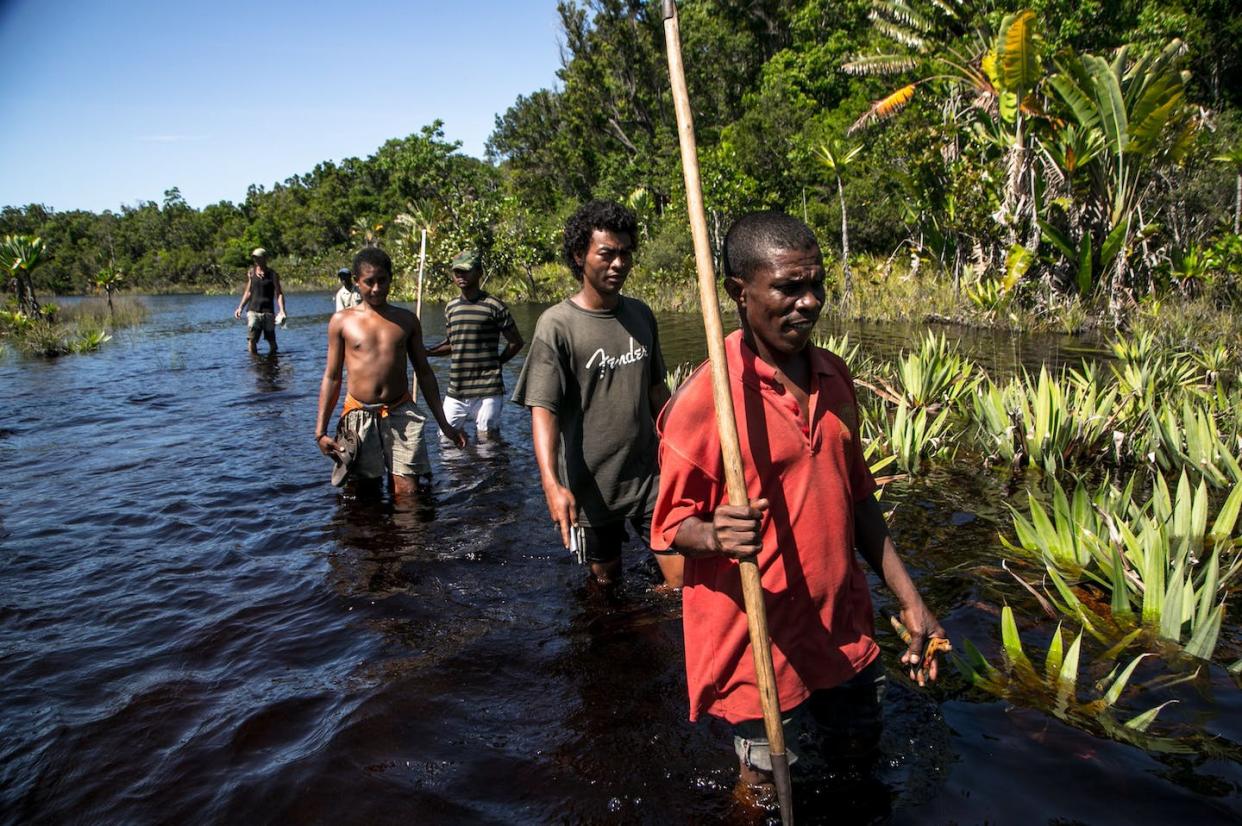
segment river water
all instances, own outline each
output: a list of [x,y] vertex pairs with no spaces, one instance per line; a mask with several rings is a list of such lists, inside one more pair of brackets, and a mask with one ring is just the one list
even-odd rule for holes
[[[294,294],[278,357],[249,356],[231,297],[157,297],[149,320],[92,355],[0,365],[0,823],[301,823],[754,822],[754,816],[731,801],[737,765],[724,726],[687,722],[678,598],[650,590],[651,565],[631,548],[622,604],[604,605],[583,591],[584,574],[560,547],[543,504],[523,410],[506,410],[508,446],[486,445],[443,456],[434,443],[435,493],[409,508],[353,500],[328,484],[330,467],[311,441],[330,297]],[[1238,822],[1242,815],[1242,769],[1236,761],[1202,756],[1165,757],[1091,736],[1040,713],[970,692],[956,677],[927,692],[894,675],[886,697],[884,759],[872,778],[839,788],[798,790],[801,822],[992,823]],[[921,587],[955,640],[966,635],[995,653],[997,592],[977,572],[995,561],[997,519],[1010,489],[986,476],[946,470],[896,494],[895,532]],[[1235,743],[1242,741],[1239,690],[1215,668],[1196,688],[1195,720]],[[1023,347],[1010,336],[979,335],[968,341],[972,354],[994,369],[1062,357],[1058,341]],[[661,317],[666,360],[671,364],[703,358],[701,332],[694,317]],[[909,344],[910,330],[874,327],[860,332],[868,349],[883,351]],[[428,341],[442,337],[441,307],[425,311]],[[513,308],[528,339],[540,307]],[[886,661],[893,663],[900,644],[882,632]],[[505,367],[511,389],[522,357]]]

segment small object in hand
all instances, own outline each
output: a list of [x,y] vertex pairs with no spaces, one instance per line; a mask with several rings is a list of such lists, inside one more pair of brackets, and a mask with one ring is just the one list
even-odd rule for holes
[[577,564],[582,565],[586,563],[585,539],[585,531],[581,526],[575,525],[571,525],[570,532],[570,545],[569,550],[574,556]]
[[343,486],[354,463],[359,445],[356,435],[349,431],[340,431],[335,440],[340,449],[334,457],[330,457],[335,463],[331,479],[333,485],[339,487]]
[[[945,637],[931,636],[925,644],[922,663],[917,670],[917,677],[920,684],[926,681],[930,668],[935,658],[938,653],[947,653],[953,650],[950,641]],[[912,638],[911,634],[896,616],[890,616],[891,625],[904,643],[909,644]]]
[[284,327],[286,324],[287,318],[287,314],[283,312],[279,312],[275,317],[274,322],[277,325]]

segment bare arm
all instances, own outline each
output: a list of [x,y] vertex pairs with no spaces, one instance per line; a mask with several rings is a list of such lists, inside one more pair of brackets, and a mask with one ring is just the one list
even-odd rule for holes
[[451,347],[449,339],[447,337],[445,340],[426,349],[426,354],[430,357],[435,357],[451,355]]
[[286,314],[284,296],[278,274],[273,271],[273,275],[275,298],[279,314]]
[[[855,505],[855,531],[857,550],[899,601],[902,622],[910,632],[911,638],[907,651],[901,658],[901,662],[910,668],[910,677],[922,681],[919,670],[923,662],[925,645],[930,637],[948,638],[936,617],[927,607],[897,552],[882,512],[874,497],[869,496]],[[938,675],[938,662],[933,659],[927,674],[934,682]]]
[[505,349],[499,354],[499,363],[504,364],[510,360],[520,352],[524,345],[524,341],[516,324],[511,324],[502,330],[507,343]]
[[329,322],[328,335],[327,362],[321,382],[315,428],[316,444],[325,455],[334,456],[340,447],[334,440],[326,435],[331,415],[339,398],[341,383],[344,349],[344,344],[341,319],[335,315]]
[[240,318],[241,314],[242,308],[246,306],[251,296],[251,286],[252,282],[249,274],[247,274],[245,287],[239,304],[234,313],[235,318]]
[[466,435],[450,425],[444,412],[437,380],[427,359],[427,355],[422,342],[421,326],[415,317],[412,330],[407,340],[407,351],[415,373],[420,391],[445,437],[459,447],[466,447]]
[[576,511],[576,501],[571,491],[560,483],[558,468],[559,446],[559,421],[557,415],[547,408],[532,406],[531,410],[532,418],[532,441],[550,516],[559,526],[564,547],[568,548],[570,544],[570,529],[577,524]]

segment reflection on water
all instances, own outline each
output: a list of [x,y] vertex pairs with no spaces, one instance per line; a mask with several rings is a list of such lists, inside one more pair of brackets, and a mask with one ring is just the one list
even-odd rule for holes
[[[503,443],[472,444],[463,451],[430,444],[436,475],[431,493],[399,504],[329,485],[330,465],[311,442],[328,315],[293,317],[277,355],[250,357],[231,314],[234,298],[155,297],[149,322],[96,355],[45,362],[0,361],[0,674],[0,822],[312,822],[316,823],[479,822],[754,822],[765,818],[733,802],[736,762],[725,725],[687,722],[679,599],[651,590],[652,564],[631,547],[619,603],[586,593],[584,573],[561,547],[542,500],[525,411],[506,406]],[[801,822],[1227,822],[1239,816],[1242,774],[1233,759],[1156,756],[1066,728],[1047,716],[975,697],[954,678],[927,692],[894,675],[887,692],[881,764],[868,776],[800,782],[797,800]],[[979,572],[995,563],[996,533],[1015,485],[1009,479],[954,468],[888,493],[897,537],[925,594],[954,637],[995,640],[995,608],[1006,595]],[[1241,691],[1215,668],[1180,696],[1182,714],[1233,742],[1242,741]],[[970,333],[970,353],[994,370],[1081,357],[1048,340],[1033,346],[1012,336]],[[705,354],[696,318],[661,317],[667,363],[699,361]],[[891,353],[909,344],[914,329],[872,325],[851,327],[851,337],[873,352]],[[528,340],[540,307],[520,305],[513,312]],[[424,312],[429,341],[443,335],[440,309]],[[901,647],[882,622],[880,640],[891,663]],[[326,297],[305,297],[296,306],[330,306]],[[511,388],[521,356],[505,367]],[[879,613],[896,608],[880,593]]]
[[281,366],[280,351],[266,353],[255,353],[249,354],[252,369],[256,379],[256,388],[261,393],[269,393],[282,392],[286,389],[284,381],[285,377]]

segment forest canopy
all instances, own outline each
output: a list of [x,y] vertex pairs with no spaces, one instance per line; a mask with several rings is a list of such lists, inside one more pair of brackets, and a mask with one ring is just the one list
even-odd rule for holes
[[[1005,292],[1029,282],[1062,292],[1141,294],[1242,264],[1235,227],[1242,175],[1238,119],[1242,93],[1242,20],[1228,0],[1044,0],[1025,3],[913,0],[687,0],[679,4],[689,86],[695,111],[707,208],[715,242],[734,216],[758,208],[780,208],[806,218],[829,250],[888,256],[904,246],[936,272]],[[657,278],[678,279],[690,270],[690,251],[658,0],[559,2],[563,61],[554,88],[533,90],[497,116],[484,160],[465,156],[437,121],[366,156],[325,163],[270,187],[252,185],[241,201],[191,208],[171,181],[163,199],[99,213],[8,205],[0,214],[0,233],[39,236],[48,252],[34,275],[37,288],[60,293],[88,291],[103,270],[124,273],[125,286],[143,291],[233,288],[252,247],[264,246],[293,281],[327,286],[335,269],[362,243],[380,243],[408,270],[414,263],[420,230],[427,229],[431,266],[440,267],[467,243],[484,248],[490,271],[533,293],[532,269],[556,260],[559,223],[578,203],[593,196],[619,199],[641,218],[642,268]],[[1127,101],[1122,122],[1096,104],[1113,91]]]

